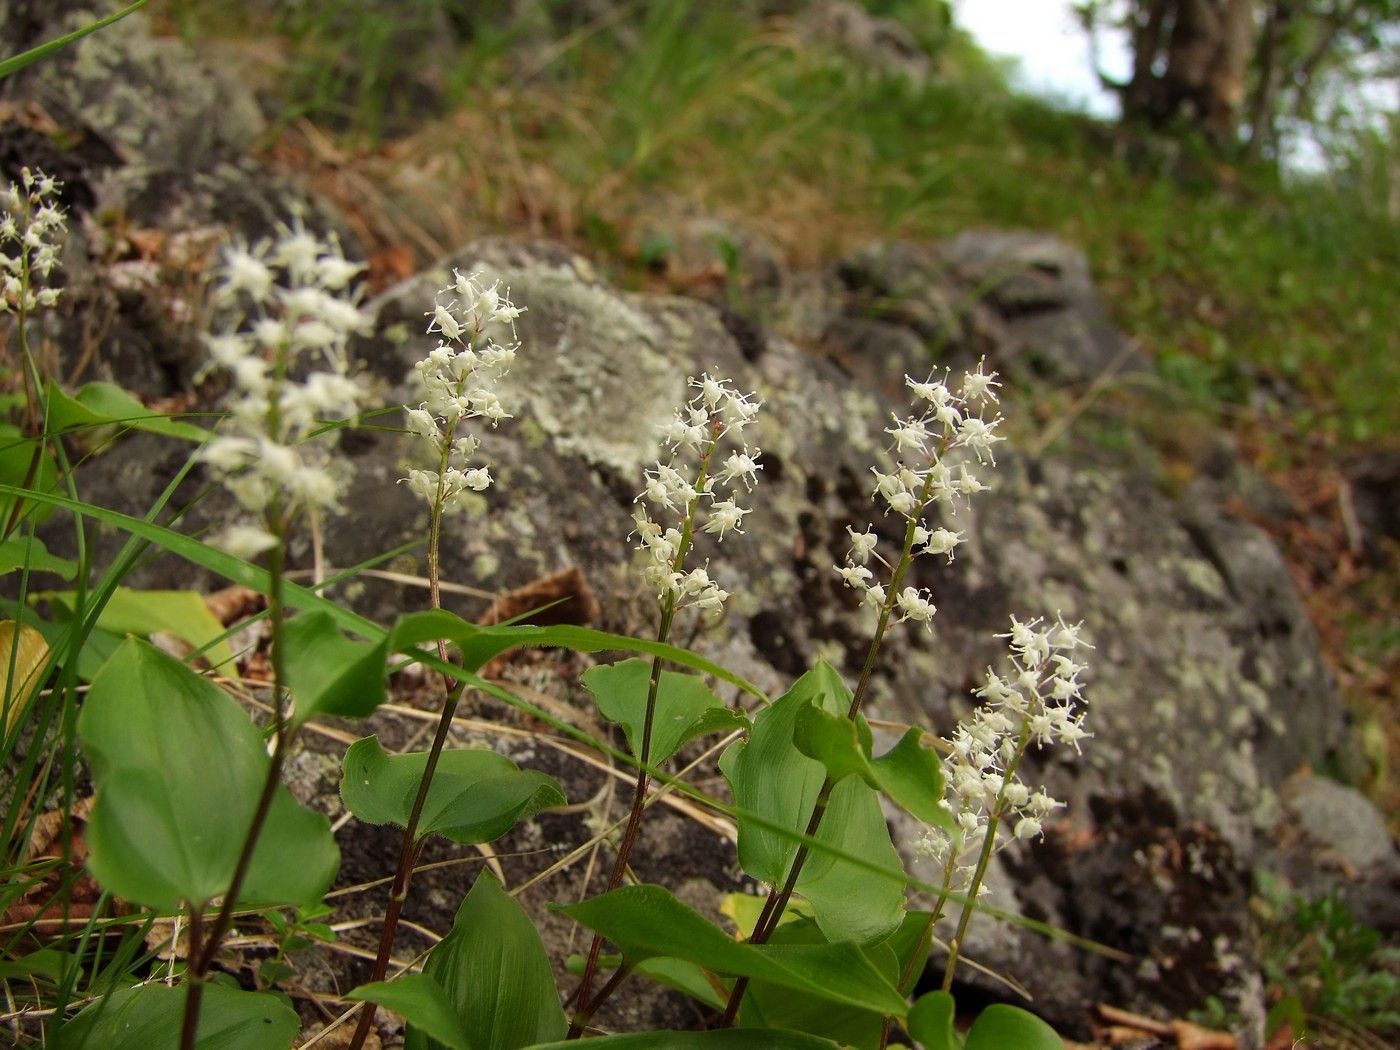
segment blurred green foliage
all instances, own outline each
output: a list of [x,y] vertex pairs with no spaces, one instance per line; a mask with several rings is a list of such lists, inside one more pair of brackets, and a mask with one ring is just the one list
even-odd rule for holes
[[936,238],[978,225],[1050,229],[1086,249],[1114,320],[1158,362],[1161,377],[1196,401],[1344,442],[1375,441],[1400,430],[1400,343],[1389,320],[1400,312],[1400,225],[1377,186],[1396,147],[1392,137],[1373,127],[1341,144],[1332,134],[1332,175],[1228,165],[1191,140],[1154,138],[1011,93],[1003,67],[957,30],[940,0],[868,0],[871,11],[900,20],[934,61],[925,83],[853,57],[792,14],[755,18],[744,7],[679,0],[618,4],[590,18],[560,0],[533,5],[533,22],[504,4],[477,5],[469,15],[453,0],[413,0],[409,5],[313,0],[276,8],[179,0],[167,16],[184,31],[281,33],[288,69],[278,101],[284,121],[302,115],[371,140],[450,111],[482,119],[440,146],[471,171],[483,219],[500,223],[512,193],[538,194],[539,170],[553,180],[555,234],[574,239],[607,230],[600,251],[621,247],[637,204],[667,192],[761,225],[793,256],[810,260],[873,237]]

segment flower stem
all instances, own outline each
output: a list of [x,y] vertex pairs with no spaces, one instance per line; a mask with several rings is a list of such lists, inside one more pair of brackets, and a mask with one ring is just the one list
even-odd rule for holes
[[[657,656],[652,659],[642,736],[638,750],[638,764],[632,805],[607,888],[609,892],[617,888],[625,875],[629,858],[635,844],[651,779],[648,768],[656,704],[662,670],[661,658]],[[603,937],[596,933],[591,942],[582,977],[575,998],[580,1005],[571,1024],[567,1039],[579,1038],[587,1021],[606,999],[619,982],[610,980],[592,1004],[588,998],[595,975]],[[708,467],[724,429],[718,426],[700,460],[695,495],[689,502],[681,527],[681,535],[672,564],[674,571],[680,571],[692,545],[696,518],[708,476]],[[672,593],[662,599],[657,641],[664,644],[669,640],[676,610],[677,599]]]
[[[401,840],[397,866],[381,931],[381,937],[370,982],[383,981],[386,976],[402,908],[408,894],[414,868],[423,844],[418,834],[418,827],[435,772],[465,686],[444,673],[443,680],[445,699],[415,798]],[[428,552],[430,603],[433,609],[441,608],[440,581],[440,548],[443,505],[440,499],[432,504],[430,512]],[[368,1003],[363,1008],[349,1046],[350,1050],[360,1050],[367,1038],[377,1012],[376,1004]],[[445,642],[438,640],[438,658],[446,663],[449,654]],[[444,465],[450,444],[444,443]]]
[[239,895],[281,779],[281,770],[295,731],[288,720],[285,663],[283,642],[285,611],[283,595],[284,555],[284,530],[280,501],[274,496],[267,511],[267,524],[278,540],[269,552],[269,621],[272,633],[271,656],[273,679],[273,748],[264,782],[229,885],[212,927],[200,946],[193,937],[196,927],[192,916],[192,951],[187,973],[191,988],[185,1004],[180,1050],[193,1050],[204,980],[231,925]]
[[942,991],[950,991],[956,967],[960,957],[964,937],[974,911],[977,899],[996,844],[996,838],[1004,812],[1006,790],[1013,780],[1018,767],[1028,745],[1030,732],[1028,722],[1022,726],[1016,750],[1008,765],[992,812],[989,818],[974,874],[966,894],[955,933],[949,944],[949,955],[942,984]]
[[[637,775],[631,809],[618,849],[616,861],[606,889],[611,892],[620,885],[625,873],[629,856],[635,844],[651,779],[648,769],[652,731],[661,670],[661,657],[653,657],[649,681],[643,731],[639,749]],[[575,998],[580,1005],[571,1024],[568,1039],[578,1038],[589,1019],[615,987],[617,982],[611,981],[600,991],[597,1001],[590,1004],[588,998],[596,971],[603,938],[595,933],[591,942],[583,973]],[[664,642],[669,638],[675,610],[675,600],[669,599],[664,603],[657,641]]]
[[[894,567],[863,667],[846,716],[849,721],[854,721],[861,711],[883,641],[891,625],[890,621],[902,581],[912,561],[918,514],[909,516],[901,557]],[[749,944],[760,945],[766,943],[775,930],[791,897],[810,852],[808,842],[804,841],[795,854],[787,877],[781,890],[767,899],[749,939]],[[818,833],[836,783],[828,775],[824,779],[804,834],[809,841]],[[740,977],[736,981],[720,1023],[721,1027],[732,1027],[748,983],[747,977]],[[925,482],[920,498],[920,509],[928,501],[931,485]]]

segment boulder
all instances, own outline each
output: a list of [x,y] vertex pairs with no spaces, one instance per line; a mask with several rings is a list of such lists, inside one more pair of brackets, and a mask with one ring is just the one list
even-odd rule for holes
[[[1342,710],[1279,552],[1266,535],[1213,509],[1178,505],[1146,476],[1112,474],[1067,455],[1032,458],[1008,442],[991,477],[994,488],[945,524],[968,534],[953,563],[916,562],[912,582],[931,588],[941,609],[930,631],[896,629],[882,654],[869,714],[946,733],[974,702],[970,691],[999,653],[1010,613],[1082,619],[1093,650],[1087,695],[1093,736],[1083,751],[1030,756],[1026,774],[1071,804],[1040,845],[1005,853],[1005,890],[991,902],[1135,954],[1128,969],[987,919],[979,962],[1016,976],[1057,1024],[1076,1031],[1085,1001],[1110,996],[1130,1007],[1184,1009],[1208,991],[1249,1010],[1258,1005],[1259,982],[1243,917],[1258,837],[1279,817],[1278,787],[1296,767],[1327,765],[1348,744]],[[631,510],[644,470],[658,455],[658,429],[686,392],[686,377],[710,370],[759,393],[766,407],[750,434],[764,465],[743,534],[699,545],[713,576],[734,595],[723,619],[696,619],[681,628],[689,643],[776,694],[821,656],[855,680],[872,624],[833,570],[847,549],[846,527],[870,524],[887,540],[903,530],[871,503],[870,468],[887,461],[885,426],[897,401],[776,336],[751,362],[710,306],[683,298],[618,293],[586,261],[556,247],[501,239],[478,242],[372,303],[378,329],[357,350],[390,405],[414,397],[403,381],[433,342],[423,332],[435,292],[457,267],[500,279],[524,313],[508,405],[514,418],[483,440],[497,483],[444,527],[443,579],[494,593],[570,566],[583,570],[609,628],[649,634],[653,605],[632,569]],[[341,445],[354,474],[345,516],[326,522],[319,540],[336,565],[353,565],[410,544],[389,567],[408,575],[424,573],[424,511],[401,485],[413,449],[389,416],[375,429],[346,432]],[[147,508],[181,458],[144,435],[89,469],[88,493],[135,514]],[[422,591],[403,583],[361,578],[330,592],[381,622],[424,603]],[[147,586],[214,586],[167,557],[137,576]],[[191,509],[183,526],[195,531],[226,516],[230,505],[216,492]],[[450,596],[447,603],[469,618],[480,614],[484,601]],[[310,535],[293,541],[292,558],[309,563]],[[666,854],[666,831],[649,831],[649,848]],[[576,685],[563,677],[548,687],[569,696]]]
[[[919,561],[909,582],[931,588],[940,611],[929,630],[896,629],[882,651],[868,713],[947,734],[967,712],[1013,614],[1083,620],[1091,651],[1085,752],[1030,755],[1025,774],[1070,803],[1039,842],[1007,850],[994,873],[992,905],[1128,953],[1111,960],[987,916],[974,923],[970,958],[1023,984],[1043,1013],[1070,1035],[1085,1032],[1084,1006],[1106,998],[1128,1007],[1177,1015],[1215,994],[1248,1019],[1241,1046],[1258,1045],[1263,995],[1245,908],[1254,867],[1268,862],[1283,782],[1300,767],[1337,768],[1350,749],[1343,710],[1277,546],[1203,489],[1178,500],[1146,473],[1107,468],[1086,445],[1033,455],[1009,393],[1007,432],[990,491],[943,524],[967,534],[954,562]],[[820,657],[854,681],[873,625],[836,573],[854,525],[893,541],[903,530],[871,502],[872,467],[887,463],[889,416],[905,407],[903,377],[988,362],[1005,373],[1009,392],[1145,365],[1106,321],[1081,252],[1045,234],[973,231],[939,244],[879,244],[823,274],[781,274],[775,282],[810,308],[796,328],[820,335],[818,354],[772,330],[753,332],[693,298],[621,293],[564,247],[509,239],[479,240],[371,302],[376,328],[354,349],[384,405],[413,401],[411,366],[432,347],[424,316],[454,267],[501,279],[521,307],[521,350],[506,397],[513,420],[482,437],[497,483],[446,522],[442,559],[448,606],[476,618],[497,593],[576,567],[597,600],[601,627],[649,635],[656,608],[634,569],[631,507],[658,449],[658,430],[700,371],[725,375],[766,403],[751,435],[763,467],[743,531],[697,549],[732,600],[722,618],[684,616],[679,638],[776,695]],[[344,225],[334,211],[266,174],[241,152],[256,129],[249,100],[171,41],[143,39],[133,18],[126,37],[104,35],[40,79],[111,153],[88,170],[93,196],[173,238],[219,222],[254,237],[298,215],[321,231]],[[395,552],[392,577],[358,576],[329,592],[380,622],[424,605],[424,510],[402,485],[414,446],[390,414],[340,436],[340,452],[354,473],[344,516],[291,537],[292,566],[309,569],[319,548],[334,568]],[[217,385],[195,386],[198,344],[188,329],[173,343],[134,320],[149,308],[174,332],[190,313],[194,293],[144,297],[83,291],[136,333],[102,345],[90,373],[198,409],[217,405]],[[645,825],[640,874],[681,886],[688,901],[713,912],[722,893],[743,886],[730,843],[672,811]],[[77,482],[86,500],[145,515],[186,461],[189,448],[146,434],[128,436],[83,464]],[[561,776],[573,801],[622,810],[607,777],[545,741],[520,714],[486,699],[472,701],[473,738],[504,748],[491,725],[523,730],[514,755]],[[500,673],[589,725],[576,674],[587,661],[566,654],[521,655]],[[591,837],[590,823],[575,813],[542,815],[501,848],[542,851],[509,861],[528,874]],[[228,519],[233,504],[195,468],[174,491],[169,519],[197,535]],[[428,928],[445,931],[470,875],[459,866],[422,881],[410,907]],[[347,882],[384,876],[394,835],[349,824],[343,832]],[[331,742],[295,762],[300,793],[339,815]],[[65,260],[75,289],[116,287],[94,234],[78,232]],[[223,583],[167,555],[142,564],[129,581],[138,586],[213,589]],[[633,999],[611,1023],[694,1023],[690,1008],[664,996]],[[56,314],[51,335],[69,364],[84,358],[81,314]],[[531,891],[530,903],[576,896],[587,878],[580,866]],[[392,746],[412,738],[412,720],[383,713],[368,726]],[[145,56],[129,73],[159,104],[109,86],[127,74],[108,48]],[[97,526],[90,555],[104,569],[127,537]],[[570,924],[550,914],[545,932],[556,961],[568,951]],[[54,552],[72,555],[72,529],[56,517],[45,534]],[[1014,999],[1006,983],[969,975],[965,992]],[[921,829],[891,813],[899,843],[911,851]],[[65,2],[61,18],[87,17]]]

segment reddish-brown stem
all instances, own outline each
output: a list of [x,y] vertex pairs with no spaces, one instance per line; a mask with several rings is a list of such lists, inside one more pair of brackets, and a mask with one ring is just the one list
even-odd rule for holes
[[[654,657],[652,664],[633,800],[627,824],[620,842],[616,861],[608,885],[608,891],[616,889],[621,883],[626,871],[627,861],[634,846],[645,806],[650,780],[648,766],[655,710],[661,670],[660,657]],[[568,1039],[578,1039],[587,1020],[617,984],[611,980],[599,994],[598,1000],[586,1013],[584,1009],[595,976],[602,945],[602,935],[595,934],[591,942],[580,984],[575,996],[580,1006],[570,1027]],[[669,635],[674,615],[674,602],[667,602],[663,609],[661,624],[658,631],[658,639],[664,642]]]
[[[414,801],[401,840],[398,863],[384,919],[379,946],[370,980],[376,982],[385,980],[403,904],[407,897],[414,866],[422,848],[418,833],[418,827],[435,772],[455,715],[465,683],[457,682],[444,673],[443,679],[446,696]],[[433,609],[441,608],[439,560],[442,511],[441,503],[434,503],[430,516],[428,545],[430,604]],[[373,1024],[378,1009],[373,1003],[366,1003],[362,1010],[348,1050],[361,1050]],[[446,663],[448,656],[446,643],[439,639],[437,646],[439,659]],[[443,444],[442,467],[444,473],[450,449],[450,441]]]
[[[791,897],[810,852],[809,842],[820,829],[835,784],[829,775],[824,780],[805,831],[805,839],[796,852],[781,891],[768,897],[749,939],[749,944],[760,945],[766,943],[776,928]],[[876,663],[877,656],[888,628],[901,583],[911,561],[915,529],[920,516],[916,514],[909,517],[902,553],[892,572],[886,595],[859,680],[847,713],[847,720],[855,720],[860,713]],[[720,1023],[721,1027],[732,1027],[748,985],[747,978],[741,977],[736,980]],[[920,507],[927,503],[930,491],[930,482],[926,482],[920,496]]]
[[[646,797],[650,782],[648,767],[655,710],[661,672],[661,657],[653,657],[642,736],[638,752],[638,768],[632,805],[607,890],[615,890],[623,879],[645,807]],[[681,536],[672,565],[674,571],[679,572],[691,547],[701,495],[705,490],[709,464],[725,429],[719,425],[700,460],[694,498],[689,502],[681,529]],[[591,942],[580,984],[574,998],[582,1005],[587,1003],[602,946],[602,935],[595,934]],[[662,600],[662,613],[656,639],[664,644],[669,639],[676,608],[676,596],[668,595]],[[588,1017],[599,1007],[616,983],[611,980],[588,1012]],[[566,1038],[577,1039],[582,1033],[582,1024],[577,1013]]]
[[282,593],[283,569],[281,510],[279,501],[274,499],[268,510],[268,522],[280,538],[269,554],[269,616],[273,639],[271,658],[273,676],[274,744],[264,782],[227,891],[213,924],[199,949],[193,940],[187,976],[190,986],[182,1021],[181,1050],[193,1050],[203,982],[231,925],[238,899],[277,789],[281,783],[280,772],[295,732],[287,721],[285,655],[281,650],[285,609]]

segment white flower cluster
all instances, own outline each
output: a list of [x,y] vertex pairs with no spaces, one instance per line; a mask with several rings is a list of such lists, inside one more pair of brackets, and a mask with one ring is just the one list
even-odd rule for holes
[[1023,623],[1013,616],[1011,632],[997,636],[1009,639],[1012,669],[1006,676],[987,669],[986,683],[975,692],[984,702],[945,741],[951,750],[945,761],[948,794],[943,803],[955,819],[959,833],[951,838],[940,829],[930,829],[917,848],[934,859],[951,875],[950,889],[966,888],[974,872],[994,819],[998,829],[1010,827],[1010,835],[996,839],[994,849],[1012,840],[1040,837],[1046,816],[1064,805],[1041,790],[1032,791],[1016,776],[1021,759],[1029,745],[1045,747],[1064,742],[1079,751],[1079,742],[1089,735],[1083,728],[1084,714],[1075,706],[1082,701],[1080,676],[1087,666],[1075,660],[1075,650],[1091,647],[1079,637],[1082,624],[1068,625],[1059,617],[1049,625],[1039,618]]
[[[485,419],[492,427],[507,417],[495,388],[507,373],[519,346],[513,323],[523,311],[499,292],[499,281],[482,288],[477,273],[466,275],[454,270],[454,283],[438,293],[456,298],[435,304],[427,331],[439,334],[439,345],[415,366],[425,397],[417,408],[408,409],[408,429],[429,444],[437,469],[410,469],[405,482],[432,505],[451,507],[468,491],[483,491],[493,483],[487,466],[471,466],[471,458],[480,445],[475,435],[458,436],[459,423],[469,419]],[[509,338],[499,343],[495,335],[509,329]]]
[[[749,449],[742,431],[752,422],[761,406],[754,394],[740,395],[725,380],[705,374],[689,382],[697,394],[677,410],[674,419],[663,428],[664,441],[671,453],[671,461],[645,473],[645,490],[637,497],[634,512],[638,549],[645,553],[644,581],[657,590],[658,598],[675,608],[683,604],[711,610],[720,608],[729,595],[710,578],[705,566],[683,571],[685,558],[696,530],[714,534],[721,541],[727,532],[743,533],[740,527],[747,510],[734,501],[740,487],[750,493],[757,479],[759,449]],[[675,515],[675,525],[663,526],[652,519],[644,502]],[[736,447],[716,466],[722,441],[727,435]],[[678,468],[684,456],[696,464],[685,472]]]
[[21,169],[22,187],[13,183],[0,191],[0,312],[31,311],[39,307],[53,306],[59,298],[60,289],[36,286],[36,278],[46,281],[58,264],[58,239],[66,227],[65,215],[61,207],[51,199],[62,184],[52,177],[26,168]]
[[223,534],[220,544],[239,557],[250,558],[278,544],[265,516],[275,504],[284,521],[300,511],[337,510],[343,483],[324,444],[314,440],[325,422],[355,418],[364,391],[348,374],[347,347],[350,336],[369,327],[350,282],[364,266],[345,260],[336,241],[316,237],[298,226],[251,247],[235,246],[227,250],[216,272],[213,302],[225,317],[224,331],[204,337],[211,361],[230,375],[229,430],[206,445],[200,456],[247,510],[259,516],[258,524],[236,524]]
[[[971,451],[978,463],[993,462],[992,445],[1003,438],[995,433],[1001,416],[987,417],[996,402],[996,373],[985,373],[981,361],[975,371],[964,373],[960,394],[953,394],[947,383],[948,375],[919,382],[906,375],[906,382],[913,394],[917,413],[902,419],[893,415],[893,425],[885,430],[892,437],[897,463],[889,474],[872,467],[877,482],[873,493],[892,511],[907,519],[906,547],[911,558],[929,554],[946,556],[950,562],[963,534],[943,527],[929,528],[922,521],[927,510],[943,503],[955,509],[957,501],[985,489],[966,462],[950,465],[946,460],[956,448]],[[912,586],[903,587],[891,598],[871,567],[872,560],[889,568],[889,563],[877,550],[877,538],[870,528],[860,533],[848,527],[851,545],[842,564],[834,567],[846,585],[862,593],[862,602],[878,612],[888,607],[897,614],[896,622],[911,620],[929,625],[936,609],[928,592]]]

